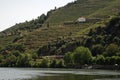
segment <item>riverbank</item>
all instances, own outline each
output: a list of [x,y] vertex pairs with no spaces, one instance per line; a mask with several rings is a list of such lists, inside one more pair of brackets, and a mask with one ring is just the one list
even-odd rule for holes
[[113,70],[120,70],[120,65],[81,65],[79,66],[74,67],[77,69],[100,69]]
[[[86,65],[75,66],[65,67],[56,67],[52,68],[52,67],[48,69],[59,69],[57,68],[62,69],[98,69],[111,70],[120,70],[120,65],[88,65],[84,64]],[[42,68],[46,69],[48,67],[0,67],[1,68]]]

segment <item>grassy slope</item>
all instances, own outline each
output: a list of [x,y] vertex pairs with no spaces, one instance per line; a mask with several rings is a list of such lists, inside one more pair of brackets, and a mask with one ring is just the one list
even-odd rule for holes
[[[107,14],[106,12],[110,11],[111,13],[111,9],[115,6],[109,8],[109,6],[113,5],[117,5],[115,4],[119,5],[119,3],[112,4],[115,2],[119,2],[119,0],[77,0],[81,2],[78,2],[75,4],[70,5],[70,4],[64,7],[59,9],[52,13],[52,15],[50,17],[47,21],[48,22],[52,25],[57,25],[63,23],[65,21],[73,21],[82,16],[87,17],[91,17],[96,15],[94,14],[98,15],[102,15],[102,16]],[[106,9],[105,12],[103,9],[105,8]],[[104,11],[104,15],[102,12]]]
[[112,1],[108,4],[110,5],[106,7],[98,10],[92,14],[90,15],[89,16],[89,17],[93,16],[100,17],[100,16],[104,18],[105,17],[111,15],[116,15],[116,13],[120,12],[120,1],[118,0],[110,0]]
[[[78,34],[84,34],[91,28],[93,28],[93,23],[85,23],[76,25],[62,26],[63,22],[68,21],[73,21],[82,16],[89,17],[103,17],[107,15],[112,15],[114,14],[113,10],[120,10],[119,7],[120,1],[118,0],[79,0],[75,3],[72,3],[67,5],[64,7],[58,9],[53,12],[52,13],[46,22],[49,22],[50,26],[50,28],[45,28],[45,26],[37,30],[35,30],[32,32],[25,33],[23,32],[25,35],[22,39],[19,40],[15,43],[22,43],[26,45],[28,49],[32,50],[37,49],[41,46],[46,45],[50,42],[51,42],[58,39],[59,38],[63,37],[66,38],[70,38],[78,36],[81,36]],[[12,41],[17,37],[15,36],[10,36],[2,38],[0,40],[1,43],[0,44],[2,46],[9,44],[7,43],[12,43]],[[98,24],[94,24],[94,27],[97,27]],[[101,24],[102,26],[102,21]]]
[[46,45],[49,43],[53,42],[58,39],[61,38],[63,39],[64,37],[64,39],[69,38],[75,37],[74,36],[74,34],[79,31],[86,28],[86,25],[84,24],[80,24],[82,25],[77,25],[73,27],[74,26],[62,26],[62,25],[55,27],[46,28],[42,28],[31,33],[26,36],[28,37],[24,37],[26,38],[20,40],[19,42],[22,43],[20,42],[24,42],[25,46],[26,44],[28,48],[31,49],[37,49],[41,46]]

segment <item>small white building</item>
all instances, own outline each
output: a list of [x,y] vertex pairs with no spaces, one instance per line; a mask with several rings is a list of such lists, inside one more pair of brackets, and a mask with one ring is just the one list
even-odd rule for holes
[[77,22],[86,22],[86,18],[83,17],[79,17],[77,20]]

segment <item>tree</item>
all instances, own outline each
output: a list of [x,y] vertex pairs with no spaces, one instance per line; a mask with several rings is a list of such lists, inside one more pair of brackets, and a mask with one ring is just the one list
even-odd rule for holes
[[102,65],[105,63],[105,59],[103,55],[98,55],[96,59],[96,63]]
[[39,18],[38,16],[38,20],[40,24],[43,24],[46,19],[46,15],[44,14],[42,14]]
[[17,57],[20,56],[21,53],[18,51],[12,51],[11,53]]
[[3,55],[0,54],[0,64],[4,58]]
[[116,36],[116,37],[113,38],[113,42],[119,45],[120,45],[120,38]]
[[113,44],[108,45],[108,46],[105,51],[104,54],[106,56],[111,56],[109,57],[113,56],[116,56],[119,51],[119,46],[115,44],[111,43]]
[[107,34],[111,34],[113,37],[116,36],[120,37],[119,30],[120,30],[119,26],[120,26],[119,20],[120,22],[120,17],[117,16],[117,17],[112,18],[108,25],[107,26],[105,30],[106,30]]
[[24,52],[25,50],[25,46],[22,44],[16,44],[15,47],[15,49],[21,52]]
[[69,52],[65,53],[64,59],[65,63],[66,66],[69,67],[74,64],[73,61],[73,53],[72,52]]
[[5,60],[6,65],[5,63],[5,65],[9,67],[13,67],[16,66],[17,57],[13,55],[8,56]]
[[94,57],[95,56],[99,54],[102,54],[104,51],[104,47],[100,44],[95,44],[97,45],[93,45],[91,50]]
[[30,65],[30,63],[28,62],[30,62],[32,58],[30,54],[26,53],[24,54],[22,54],[18,57],[17,62],[18,63],[16,63],[18,67],[29,67]]
[[60,59],[62,60],[59,60],[57,64],[57,68],[63,68],[64,66],[64,60]]
[[89,37],[85,40],[84,44],[85,46],[91,48],[91,46],[95,43],[95,39],[93,37]]
[[107,62],[111,65],[120,64],[120,57],[118,56],[114,56],[110,57],[107,57],[106,60],[109,59],[109,62]]
[[99,44],[103,44],[104,43],[103,36],[97,35],[96,38],[95,43]]
[[56,68],[57,62],[54,58],[52,61],[51,59],[50,67],[52,68]]
[[30,54],[32,55],[32,59],[36,60],[38,57],[37,53],[32,53],[34,54]]
[[88,34],[90,36],[94,35],[95,33],[96,32],[92,29],[91,28]]
[[111,64],[110,59],[112,57],[105,57],[105,63],[106,65],[110,65]]
[[112,56],[111,58],[110,56],[110,64],[112,65],[116,64],[117,57],[116,56]]
[[42,58],[41,65],[39,65],[43,68],[48,68],[49,66],[49,59],[48,58],[44,58],[43,60]]
[[120,56],[116,56],[116,64],[119,64],[120,66]]
[[92,55],[90,50],[88,48],[84,47],[81,46],[81,47],[76,48],[73,55],[74,61],[75,64],[78,65],[89,64],[90,63],[92,59]]

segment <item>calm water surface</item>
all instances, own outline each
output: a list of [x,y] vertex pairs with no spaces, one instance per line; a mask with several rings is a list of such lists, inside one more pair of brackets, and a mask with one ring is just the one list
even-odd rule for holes
[[116,70],[101,70],[85,69],[47,69],[31,68],[0,68],[0,80],[120,80],[120,72],[119,70],[115,71]]

